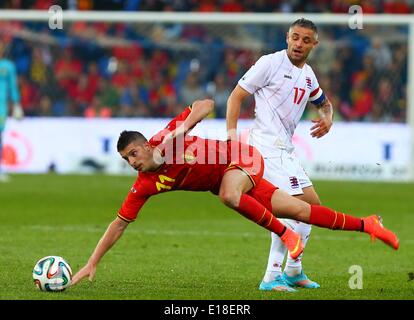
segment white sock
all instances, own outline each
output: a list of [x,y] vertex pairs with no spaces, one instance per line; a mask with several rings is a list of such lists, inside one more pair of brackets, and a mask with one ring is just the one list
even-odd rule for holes
[[273,233],[271,233],[271,244],[266,272],[262,281],[269,282],[274,281],[277,276],[281,275],[282,271],[282,267],[287,250],[283,243],[281,242],[280,237]]
[[[284,271],[288,276],[292,277],[300,274],[302,270],[302,262],[303,252],[297,259],[293,259],[288,255],[287,261],[286,264]],[[311,225],[301,222],[294,221],[293,228],[292,228],[296,233],[300,234],[303,244],[305,247],[309,238],[311,230]]]

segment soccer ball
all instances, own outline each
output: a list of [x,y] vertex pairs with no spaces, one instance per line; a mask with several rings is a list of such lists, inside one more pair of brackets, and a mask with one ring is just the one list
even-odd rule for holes
[[42,291],[62,291],[69,287],[71,282],[72,276],[72,271],[70,266],[62,257],[58,256],[47,256],[42,258],[36,263],[32,273],[35,285]]

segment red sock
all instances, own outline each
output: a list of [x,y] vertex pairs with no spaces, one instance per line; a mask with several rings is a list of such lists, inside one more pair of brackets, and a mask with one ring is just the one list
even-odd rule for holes
[[334,229],[348,230],[357,231],[363,231],[363,221],[362,219],[339,212],[337,212],[329,208],[323,206],[315,205],[311,205],[311,212],[309,220],[310,224],[325,228]]
[[246,194],[242,194],[238,208],[235,209],[241,214],[250,220],[256,223],[280,236],[282,236],[286,228],[275,216],[260,203],[252,197]]

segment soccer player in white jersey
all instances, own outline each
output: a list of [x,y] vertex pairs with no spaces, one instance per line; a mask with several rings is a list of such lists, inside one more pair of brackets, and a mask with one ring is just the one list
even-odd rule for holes
[[[247,97],[253,94],[255,99],[255,115],[254,124],[249,132],[248,143],[256,147],[264,155],[265,165],[264,177],[277,186],[291,194],[311,204],[320,205],[319,198],[310,180],[293,152],[292,135],[303,113],[308,101],[317,107],[319,118],[312,120],[313,125],[310,129],[311,136],[317,138],[324,136],[330,129],[332,125],[333,112],[332,105],[321,89],[312,68],[306,62],[309,54],[318,43],[318,36],[317,29],[313,22],[302,18],[292,23],[286,36],[287,49],[263,56],[251,67],[239,81],[229,97],[227,103],[227,123],[228,139],[237,140],[237,123],[242,102]],[[302,270],[302,255],[294,260],[288,257],[282,274],[282,267],[287,251],[284,245],[276,235],[271,234],[272,239],[267,268],[263,280],[259,286],[260,290],[296,291],[293,287],[318,288],[319,284],[309,279]],[[311,226],[294,220],[282,219],[284,223],[300,234],[305,245],[310,235]]]

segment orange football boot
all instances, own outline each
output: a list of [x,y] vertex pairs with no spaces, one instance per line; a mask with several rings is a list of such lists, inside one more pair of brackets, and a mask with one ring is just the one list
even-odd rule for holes
[[376,215],[373,215],[363,218],[364,224],[364,232],[369,233],[373,242],[377,238],[381,240],[385,243],[393,248],[393,249],[398,250],[399,246],[399,240],[395,234],[391,231],[387,229],[383,226],[381,217]]
[[284,233],[280,238],[287,248],[292,259],[297,259],[299,255],[303,252],[304,248],[303,242],[302,241],[300,235],[295,232],[291,229],[287,227],[285,232]]

